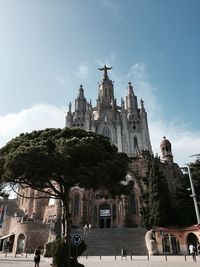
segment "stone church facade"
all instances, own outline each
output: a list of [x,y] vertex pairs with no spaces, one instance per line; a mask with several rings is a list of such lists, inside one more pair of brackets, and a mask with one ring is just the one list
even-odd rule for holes
[[[147,114],[145,110],[143,100],[140,101],[140,107],[138,107],[137,97],[134,92],[131,82],[128,83],[126,99],[121,99],[121,105],[117,105],[117,101],[114,94],[114,82],[108,78],[108,72],[111,68],[105,67],[98,69],[103,72],[103,77],[98,84],[98,96],[94,107],[87,100],[84,95],[84,90],[81,84],[74,105],[74,110],[72,113],[72,104],[70,103],[66,118],[66,126],[70,128],[75,127],[80,127],[88,131],[92,131],[105,136],[110,140],[110,142],[117,146],[119,151],[125,153],[130,157],[137,157],[143,151],[147,151],[152,155],[152,151],[148,127]],[[136,226],[140,225],[139,201],[137,186],[134,186],[132,192],[127,196],[123,195],[114,199],[109,198],[108,192],[97,192],[82,190],[78,188],[74,188],[71,193],[72,195],[72,220],[74,225],[80,225],[85,223],[89,223],[96,227],[102,228]]]
[[84,95],[84,90],[82,85],[80,85],[77,98],[75,100],[75,109],[72,113],[72,103],[69,104],[69,110],[66,117],[66,126],[70,128],[73,127],[80,127],[88,131],[92,131],[105,136],[109,138],[112,143],[117,146],[119,151],[125,153],[130,157],[136,156],[141,151],[148,151],[152,155],[152,151],[149,133],[147,118],[147,114],[145,110],[143,100],[140,101],[140,108],[138,105],[137,97],[134,93],[133,87],[130,82],[128,83],[126,99],[121,99],[121,105],[117,106],[117,101],[114,95],[114,85],[113,81],[109,79],[107,71],[112,68],[104,67],[98,70],[103,71],[103,78],[98,85],[98,97],[96,101],[96,105],[94,108],[86,99]]
[[[134,176],[144,176],[148,167],[148,161],[153,155],[149,133],[148,122],[143,100],[141,100],[139,106],[132,84],[128,83],[126,99],[121,99],[121,104],[118,105],[114,93],[114,82],[108,78],[108,72],[111,68],[105,67],[98,69],[103,72],[103,77],[98,86],[98,96],[94,107],[85,99],[83,86],[81,84],[78,91],[78,95],[75,100],[74,111],[72,111],[72,104],[70,103],[66,118],[66,127],[78,127],[101,134],[109,138],[110,142],[117,146],[119,151],[127,153],[131,160],[130,167],[130,171],[127,175],[127,180],[134,180],[133,187],[129,195],[125,195],[117,196],[113,199],[106,190],[92,191],[94,190],[87,190],[77,187],[72,188],[70,194],[70,209],[72,217],[72,225],[77,228],[81,228],[86,224],[90,224],[94,227],[99,228],[128,227],[135,227],[142,226],[140,214],[140,187],[135,180]],[[3,241],[12,236],[13,248],[16,252],[22,249],[44,244],[47,241],[52,239],[59,231],[58,223],[61,217],[61,206],[59,201],[53,201],[50,199],[39,199],[44,194],[30,188],[24,188],[20,187],[16,202],[17,206],[15,211],[13,210],[6,217],[7,225],[0,229],[0,252],[3,248]],[[173,196],[175,194],[177,182],[181,174],[180,168],[173,161],[173,157],[171,149],[171,144],[165,137],[160,144],[162,156],[160,163],[161,168],[168,179],[168,185]],[[41,229],[42,233],[39,238],[33,229]]]

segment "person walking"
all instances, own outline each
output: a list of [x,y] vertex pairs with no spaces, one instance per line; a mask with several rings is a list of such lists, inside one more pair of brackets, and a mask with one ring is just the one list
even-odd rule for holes
[[89,231],[91,231],[92,227],[92,225],[90,223],[88,227]]
[[197,249],[197,255],[200,256],[200,243],[198,242],[196,247]]
[[88,232],[88,225],[86,223],[84,226],[84,234],[87,234]]
[[196,262],[196,249],[194,245],[192,244],[190,244],[189,247],[189,252],[191,256],[192,254],[193,261]]
[[40,259],[41,251],[39,247],[37,248],[36,249],[34,255],[35,253],[34,258],[35,267],[39,267]]

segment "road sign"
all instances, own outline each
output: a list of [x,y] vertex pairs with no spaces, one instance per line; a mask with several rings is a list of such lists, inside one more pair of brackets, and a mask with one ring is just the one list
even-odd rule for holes
[[78,245],[82,242],[82,238],[80,234],[74,234],[72,238],[72,242],[74,245]]

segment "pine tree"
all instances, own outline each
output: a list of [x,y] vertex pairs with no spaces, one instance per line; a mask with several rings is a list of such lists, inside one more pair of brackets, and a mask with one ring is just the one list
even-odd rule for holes
[[171,209],[170,200],[170,196],[167,182],[163,174],[159,169],[157,159],[153,159],[150,165],[149,170],[146,177],[142,178],[144,184],[146,184],[146,189],[142,192],[141,196],[142,204],[141,212],[143,220],[144,225],[148,230],[156,226],[165,226],[170,224],[170,215]]

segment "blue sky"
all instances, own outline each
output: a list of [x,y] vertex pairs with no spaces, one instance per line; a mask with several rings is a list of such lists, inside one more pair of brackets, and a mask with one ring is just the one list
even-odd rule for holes
[[20,133],[48,127],[64,127],[65,119],[69,101],[73,104],[80,84],[84,86],[85,96],[95,104],[98,91],[97,82],[102,78],[102,74],[96,69],[105,64],[113,67],[109,74],[110,79],[114,80],[116,97],[120,104],[120,98],[125,96],[127,84],[131,80],[138,99],[143,98],[145,107],[148,114],[150,134],[154,153],[160,154],[159,144],[164,135],[171,141],[175,161],[181,165],[192,160],[189,156],[200,153],[200,133],[199,114],[200,82],[200,0],[194,0],[51,0],[0,0],[0,147],[7,143],[6,142]]

